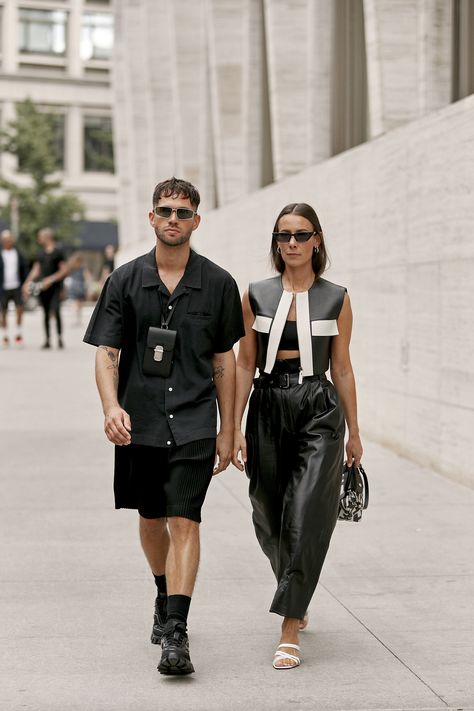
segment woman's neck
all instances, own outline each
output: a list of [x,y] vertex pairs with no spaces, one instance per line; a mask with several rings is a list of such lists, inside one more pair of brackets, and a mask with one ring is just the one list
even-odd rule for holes
[[303,292],[309,290],[314,282],[315,276],[312,267],[294,268],[286,266],[285,270],[282,275],[282,283],[283,287],[286,291],[297,292]]

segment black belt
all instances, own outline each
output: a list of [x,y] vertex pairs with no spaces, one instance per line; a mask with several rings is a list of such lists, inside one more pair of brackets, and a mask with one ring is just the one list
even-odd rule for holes
[[[295,385],[300,384],[300,374],[297,372],[289,373],[285,373],[262,374],[260,377],[253,380],[254,388],[278,387],[282,389],[287,389]],[[324,381],[327,379],[325,373],[309,376],[305,376],[302,378],[302,382]]]

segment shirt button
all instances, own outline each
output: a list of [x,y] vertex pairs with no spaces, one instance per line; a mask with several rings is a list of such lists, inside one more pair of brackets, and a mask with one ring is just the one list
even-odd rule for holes
[[171,445],[171,441],[168,440],[167,443],[167,445]]
[[167,389],[171,392],[174,390],[172,389],[174,388],[170,387]]
[[170,310],[173,308],[172,305],[169,305],[168,308]]
[[169,417],[171,419],[173,419],[174,415],[173,417],[173,414],[170,414]]

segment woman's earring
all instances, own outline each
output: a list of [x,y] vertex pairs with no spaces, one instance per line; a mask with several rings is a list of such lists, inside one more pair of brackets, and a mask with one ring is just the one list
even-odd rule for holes
[[278,254],[281,254],[281,249],[278,245],[276,250]]
[[315,246],[314,248],[314,252],[317,254],[319,254],[319,250],[320,252],[319,246]]

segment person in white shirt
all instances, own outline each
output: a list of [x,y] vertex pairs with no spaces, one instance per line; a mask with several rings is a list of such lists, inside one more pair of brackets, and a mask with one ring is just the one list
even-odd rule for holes
[[23,301],[21,287],[26,276],[26,266],[25,261],[22,255],[14,245],[14,241],[10,230],[6,229],[1,232],[0,238],[1,242],[0,275],[0,307],[1,317],[0,321],[2,332],[3,347],[8,347],[10,343],[7,318],[8,314],[8,308],[10,301],[14,302],[16,309],[16,327],[15,344],[20,346],[23,342],[22,331]]

